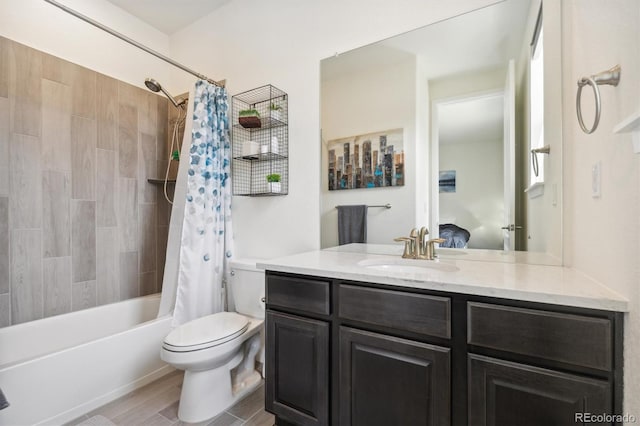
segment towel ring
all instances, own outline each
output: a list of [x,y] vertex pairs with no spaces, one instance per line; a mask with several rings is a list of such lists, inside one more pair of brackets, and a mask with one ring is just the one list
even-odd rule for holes
[[[578,90],[576,100],[576,106],[578,121],[581,128],[586,134],[590,134],[595,131],[599,123],[601,112],[601,103],[600,94],[596,83],[593,78],[584,78],[584,77],[578,81]],[[595,117],[592,127],[589,129],[585,126],[582,115],[581,106],[581,94],[582,90],[585,85],[590,85],[592,88],[594,93],[595,101],[596,108]]]
[[540,148],[531,149],[532,159],[532,163],[534,174],[537,178],[538,177],[539,171],[539,165],[538,161],[537,154],[549,154],[550,152],[550,145],[546,145]]
[[[597,128],[600,120],[601,112],[601,99],[598,85],[608,85],[617,86],[620,80],[621,68],[619,64],[610,69],[588,77],[583,77],[578,80],[578,89],[576,97],[576,108],[578,121],[581,128],[586,134],[592,134]],[[582,115],[581,106],[581,95],[583,87],[587,85],[592,87],[594,93],[596,110],[593,124],[590,129],[585,126]]]

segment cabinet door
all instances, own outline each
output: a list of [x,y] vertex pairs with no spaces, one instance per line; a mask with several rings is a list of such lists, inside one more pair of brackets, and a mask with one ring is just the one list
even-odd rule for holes
[[291,315],[267,311],[266,316],[266,393],[265,408],[283,420],[300,426],[313,425],[327,425],[329,421],[329,323]]
[[470,354],[469,359],[469,424],[480,426],[511,426],[568,425],[583,424],[581,413],[611,414],[611,398],[610,385],[605,381],[583,377],[516,363]]
[[417,426],[424,425],[445,426],[450,424],[450,349],[413,341],[345,327],[340,327],[340,364],[339,369],[340,391],[340,426],[373,426],[406,425]]

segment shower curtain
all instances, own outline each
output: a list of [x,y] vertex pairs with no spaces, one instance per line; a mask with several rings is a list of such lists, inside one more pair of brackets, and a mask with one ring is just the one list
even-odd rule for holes
[[231,151],[229,133],[227,92],[223,89],[200,79],[196,84],[189,110],[193,109],[193,119],[188,157],[182,156],[181,162],[188,162],[186,198],[179,256],[179,261],[173,325],[176,326],[203,316],[222,311],[225,305],[223,283],[228,273],[228,262],[232,255],[231,191],[230,168]]

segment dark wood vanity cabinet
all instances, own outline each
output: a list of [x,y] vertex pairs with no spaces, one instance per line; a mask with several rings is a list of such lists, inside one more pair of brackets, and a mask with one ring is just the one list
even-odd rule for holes
[[469,424],[480,426],[513,426],[566,425],[583,424],[575,420],[578,413],[612,414],[611,388],[607,381],[502,360],[478,355],[470,354],[468,366],[469,382]]
[[302,426],[323,425],[329,424],[330,408],[329,400],[330,368],[330,332],[331,328],[328,316],[330,312],[330,282],[325,279],[300,279],[283,275],[269,275],[266,282],[266,300],[267,304],[266,321],[266,371],[265,408],[286,422]]
[[[604,415],[620,412],[621,378],[615,376],[614,372],[621,373],[621,340],[615,337],[616,330],[621,333],[621,320],[616,314],[574,309],[570,312],[560,312],[555,307],[531,308],[473,301],[467,303],[468,383],[468,412],[469,424],[483,426],[516,425],[565,425],[582,424],[579,415],[585,413]],[[612,386],[615,382],[620,387],[614,392]]]
[[345,426],[428,425],[438,426],[450,424],[450,349],[400,338],[346,327],[339,327],[339,394],[340,406],[339,424]]
[[391,426],[396,425],[476,426],[575,425],[576,413],[617,414],[622,413],[622,314],[612,312],[389,286],[279,273],[267,271],[266,364],[266,409],[276,415],[277,425]]
[[267,349],[266,364],[266,397],[265,406],[267,410],[292,423],[299,425],[328,425],[329,417],[329,323],[287,314],[268,311],[266,315],[266,345]]
[[[336,377],[339,387],[339,424],[346,426],[427,425],[449,425],[451,409],[450,374],[450,348],[426,343],[416,340],[414,334],[423,338],[434,337],[448,340],[451,334],[451,311],[449,298],[341,283],[335,285],[337,302],[336,323],[340,325],[338,331],[338,369]],[[393,336],[387,332],[374,332],[369,330],[393,330]]]

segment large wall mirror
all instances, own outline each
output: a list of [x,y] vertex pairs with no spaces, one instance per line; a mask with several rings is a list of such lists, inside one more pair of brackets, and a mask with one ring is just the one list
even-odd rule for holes
[[477,10],[322,60],[321,65],[321,248],[338,246],[338,205],[368,204],[368,243],[392,245],[394,237],[407,236],[412,227],[428,226],[431,237],[439,235],[447,240],[442,255],[493,253],[495,258],[553,264],[562,264],[562,219],[561,20],[559,2],[536,0],[505,0]]

